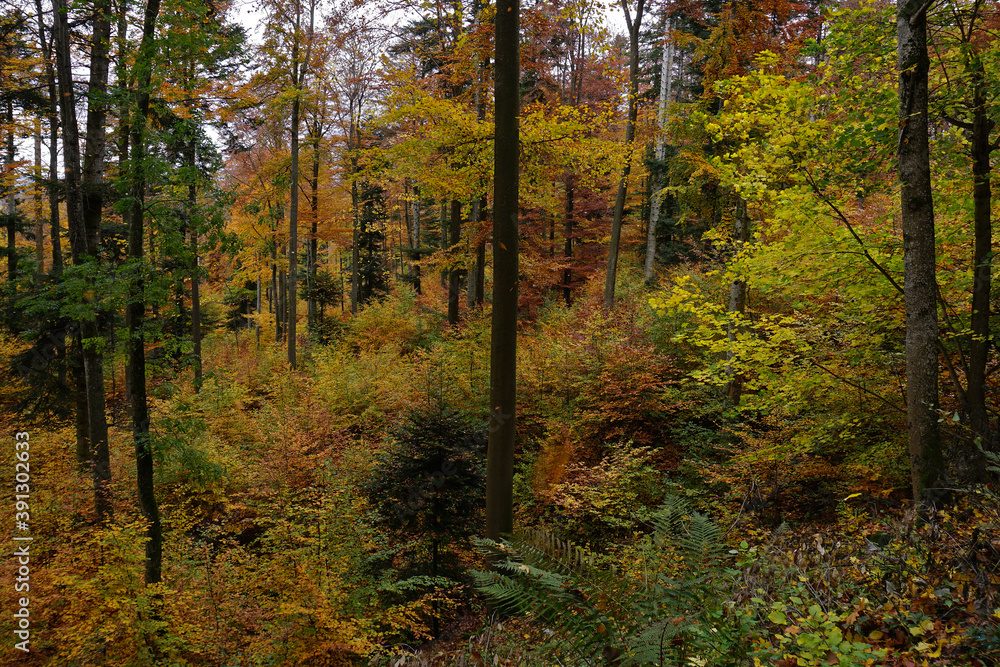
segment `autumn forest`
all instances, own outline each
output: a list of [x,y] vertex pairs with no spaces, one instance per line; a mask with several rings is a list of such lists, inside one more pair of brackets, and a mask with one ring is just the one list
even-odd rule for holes
[[1000,665],[1000,325],[1000,294],[992,287],[1000,124],[1000,3],[995,0],[640,0],[420,0],[0,0],[0,415],[4,489],[0,664],[35,666],[635,666],[724,667]]

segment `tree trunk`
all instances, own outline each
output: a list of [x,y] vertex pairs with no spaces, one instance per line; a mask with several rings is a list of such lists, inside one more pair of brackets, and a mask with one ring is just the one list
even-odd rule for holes
[[[448,324],[455,327],[459,321],[459,311],[461,291],[461,270],[453,265],[449,271],[448,314]],[[451,200],[450,220],[450,252],[457,252],[457,248],[461,240],[461,214],[462,208],[460,200],[455,199]]]
[[631,168],[631,154],[637,116],[639,65],[639,34],[645,0],[638,0],[634,22],[627,7],[627,0],[620,0],[625,14],[630,40],[628,113],[625,136],[626,156],[619,183],[613,217],[604,298],[604,308],[609,311],[614,305],[618,258],[628,180]]
[[[73,83],[67,9],[65,0],[54,0],[55,30],[54,49],[56,53],[60,108],[63,136],[67,217],[73,263],[78,266],[88,261],[97,262],[97,228],[88,229],[87,224],[99,226],[100,216],[94,214],[95,201],[93,196],[86,198],[89,216],[85,218],[81,190],[81,165]],[[104,387],[102,340],[96,321],[85,318],[80,324],[84,373],[86,389],[88,433],[95,493],[95,507],[99,521],[109,520],[112,515],[109,486],[110,468]],[[97,50],[97,58],[91,62],[90,108],[88,112],[88,188],[98,187],[103,178],[104,113],[102,109],[103,100],[106,96],[107,56],[100,57],[105,47],[100,36],[108,32],[97,24],[107,23],[106,17],[95,19],[93,49]],[[98,6],[96,13],[101,16],[106,9],[106,2]],[[101,118],[103,122],[90,122],[91,113]],[[91,130],[95,136],[89,136]]]
[[312,159],[312,178],[310,183],[311,193],[310,201],[311,217],[311,230],[309,242],[307,275],[307,279],[310,290],[307,306],[307,316],[310,328],[315,326],[317,311],[314,293],[318,271],[318,230],[319,198],[318,191],[320,168],[320,138],[318,131],[313,140],[314,148]]
[[656,243],[656,231],[662,206],[662,191],[664,184],[662,177],[662,164],[665,159],[665,141],[664,134],[668,107],[672,93],[673,55],[673,41],[670,34],[672,21],[668,18],[665,22],[665,41],[662,54],[660,95],[657,122],[657,131],[655,155],[657,164],[651,186],[650,206],[644,266],[644,279],[650,282],[654,276]]
[[41,188],[42,171],[41,154],[41,118],[36,118],[34,124],[34,168],[33,172],[36,183],[34,189],[35,213],[35,234],[36,284],[39,283],[45,271],[44,252],[44,243],[43,210]]
[[290,149],[291,153],[290,178],[290,211],[289,226],[287,296],[288,300],[287,344],[287,358],[290,368],[294,369],[296,365],[297,286],[298,272],[298,219],[299,179],[299,125],[302,65],[299,60],[299,42],[301,37],[299,0],[295,0],[295,21],[292,54],[292,83],[294,90],[291,113],[291,126]]
[[[731,283],[728,304],[728,312],[731,319],[727,326],[727,336],[731,346],[735,344],[737,335],[741,328],[739,323],[745,316],[748,286],[746,280],[737,276]],[[737,195],[733,233],[734,249],[734,258],[742,251],[746,243],[750,240],[749,225],[746,202]],[[727,365],[727,373],[730,377],[726,390],[727,395],[734,405],[738,405],[741,399],[744,378]],[[731,362],[735,355],[731,348],[727,353],[727,362]]]
[[49,127],[49,171],[47,193],[49,206],[50,232],[52,251],[52,274],[59,277],[62,273],[63,265],[60,232],[60,222],[58,188],[58,121],[59,111],[58,94],[55,71],[53,65],[52,45],[45,38],[44,16],[41,0],[35,0],[40,49],[45,62],[45,80],[48,96],[46,113]]
[[[198,262],[199,251],[198,242],[198,226],[194,220],[193,213],[197,206],[197,186],[193,182],[189,186],[189,216],[191,263],[190,267],[191,279],[191,319],[193,350],[193,376],[195,393],[199,392],[202,384],[202,374],[203,370],[202,357],[200,286],[200,274]],[[191,149],[192,167],[194,160],[194,146],[192,141]]]
[[926,5],[917,0],[898,0],[897,9],[900,121],[898,149],[898,173],[901,184],[901,214],[904,248],[904,297],[906,309],[906,389],[909,449],[914,500],[935,503],[941,495],[937,487],[944,465],[938,422],[938,336],[934,217],[928,142],[928,69]]
[[486,500],[486,536],[494,540],[513,531],[513,476],[516,404],[516,357],[518,290],[518,248],[519,78],[519,0],[498,0],[495,23],[495,146],[493,239],[494,273],[491,350],[490,419],[487,461]]
[[974,244],[973,257],[974,279],[972,294],[970,326],[972,334],[969,349],[969,366],[967,395],[971,428],[976,435],[981,437],[984,447],[992,445],[985,398],[986,368],[989,355],[989,339],[992,247],[991,152],[990,135],[995,126],[987,111],[987,96],[982,70],[974,71],[975,85],[973,96],[973,113],[971,151],[974,186]]
[[[13,283],[17,278],[16,233],[16,200],[15,188],[12,184],[6,188],[7,192],[5,197],[7,240],[7,274],[8,282]],[[8,129],[7,138],[7,148],[5,160],[5,170],[9,173],[13,172],[16,155],[14,132],[13,111],[13,102],[8,99],[6,113],[6,121]]]
[[[128,346],[129,352],[130,400],[137,471],[137,488],[140,512],[148,523],[145,556],[144,580],[147,585],[160,582],[162,565],[162,532],[154,486],[153,454],[150,439],[150,424],[146,388],[143,323],[145,308],[143,276],[141,271],[133,280],[126,312],[129,335]],[[135,112],[131,124],[132,175],[133,179],[132,204],[129,219],[129,254],[138,266],[143,266],[144,222],[144,198],[146,187],[144,131],[149,110],[154,30],[160,7],[160,0],[149,0],[144,15],[142,38],[136,65],[138,86]]]
[[572,289],[573,271],[572,267],[573,247],[573,239],[575,222],[574,215],[574,205],[575,185],[573,173],[567,173],[565,180],[565,209],[564,232],[564,257],[566,264],[563,276],[563,294],[565,303],[567,307],[572,305]]

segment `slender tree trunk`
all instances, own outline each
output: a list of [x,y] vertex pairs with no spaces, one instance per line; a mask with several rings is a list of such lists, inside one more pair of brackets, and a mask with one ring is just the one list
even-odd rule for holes
[[45,64],[45,83],[48,95],[46,112],[49,130],[49,171],[47,193],[49,206],[50,232],[52,251],[52,274],[59,277],[62,273],[63,265],[61,244],[58,187],[58,123],[59,109],[57,83],[53,62],[52,46],[45,36],[44,15],[41,0],[35,0],[39,41]]
[[563,276],[563,295],[566,306],[572,306],[572,291],[573,271],[572,267],[573,249],[573,239],[575,223],[574,214],[574,205],[575,183],[573,173],[567,173],[565,180],[565,209],[564,232],[564,257],[566,264]]
[[[351,280],[351,315],[357,315],[359,302],[361,296],[360,287],[361,276],[360,271],[359,224],[359,208],[360,204],[356,179],[352,180],[351,191],[353,217],[352,234],[352,257]],[[358,170],[356,157],[352,157],[352,171],[355,175]],[[352,136],[355,134],[353,123],[350,130]],[[356,146],[352,145],[352,149]]]
[[[103,179],[104,144],[103,101],[106,96],[107,70],[106,41],[109,28],[105,30],[107,2],[95,6],[95,20],[92,50],[98,51],[91,64],[90,104],[88,115],[87,181],[84,188],[81,182],[81,163],[73,86],[67,10],[65,0],[54,0],[55,44],[63,136],[67,216],[73,262],[78,267],[88,261],[98,263],[97,233],[100,222],[100,209],[95,209],[95,197],[100,198],[100,185]],[[95,493],[95,506],[99,521],[109,520],[112,515],[110,496],[110,466],[105,401],[101,335],[95,319],[84,318],[80,324],[83,362],[87,401],[87,420]],[[91,193],[87,197],[80,196],[83,189]]]
[[[7,274],[8,282],[13,283],[17,278],[16,233],[16,212],[17,214],[15,187],[12,185],[6,188],[5,205],[7,240]],[[8,99],[6,107],[6,120],[8,128],[7,139],[7,148],[5,160],[5,170],[8,174],[13,172],[16,155],[13,116],[13,102]]]
[[[486,244],[485,240],[481,240],[477,245],[476,260],[476,289],[475,302],[478,308],[483,308],[485,301],[485,274],[486,252]],[[487,197],[485,194],[480,198],[479,209],[480,220],[485,221],[487,214],[487,208],[488,202]]]
[[[466,297],[466,304],[467,310],[471,311],[476,305],[476,297],[478,277],[478,273],[474,258],[472,265],[467,272]],[[480,203],[477,199],[471,203],[469,219],[470,227],[475,234],[478,229],[480,218],[479,219]]]
[[989,353],[990,300],[991,294],[992,233],[991,152],[990,134],[996,125],[987,112],[987,95],[981,70],[977,70],[974,92],[971,150],[974,186],[974,246],[973,255],[974,281],[973,285],[970,322],[972,334],[969,349],[969,365],[967,397],[969,404],[970,425],[974,433],[982,438],[983,446],[989,446],[991,442],[985,395],[986,369]]
[[928,131],[928,69],[926,5],[918,0],[897,0],[897,30],[899,77],[900,131],[898,146],[898,173],[901,183],[901,213],[904,248],[904,297],[906,308],[906,387],[909,448],[914,499],[933,503],[940,499],[938,481],[943,472],[944,461],[938,423],[938,335],[934,213],[929,158]]
[[[459,319],[459,311],[461,291],[461,270],[453,266],[449,272],[448,315],[449,326],[457,326]],[[460,200],[454,199],[451,201],[450,220],[450,240],[451,250],[455,252],[461,240],[461,214],[462,208]]]
[[620,178],[613,217],[604,298],[604,308],[609,311],[614,305],[618,258],[628,180],[631,168],[631,154],[637,115],[639,64],[639,34],[645,0],[638,0],[634,22],[627,7],[627,0],[620,0],[625,14],[630,40],[629,79],[629,98],[625,137],[626,155]]
[[153,455],[150,439],[150,421],[147,401],[143,325],[145,309],[144,282],[140,267],[144,265],[144,199],[146,187],[145,150],[144,134],[149,107],[155,24],[160,8],[160,0],[148,0],[143,23],[143,33],[136,65],[138,86],[135,113],[131,122],[133,200],[129,220],[129,254],[140,272],[134,279],[126,312],[129,333],[128,348],[129,352],[130,400],[137,471],[137,488],[140,512],[148,523],[145,556],[144,580],[147,585],[160,582],[162,565],[162,531],[155,493]]
[[494,276],[491,349],[490,416],[486,489],[486,537],[496,539],[513,531],[513,479],[516,402],[516,352],[518,296],[518,252],[519,74],[519,0],[497,0],[495,25],[495,142],[493,242]]
[[307,305],[307,315],[310,327],[315,327],[317,311],[314,293],[318,271],[318,232],[319,198],[320,151],[319,147],[320,137],[318,132],[313,139],[312,178],[310,183],[311,193],[310,201],[311,217],[311,230],[309,242],[307,276],[309,288],[309,297]]
[[[195,393],[199,392],[202,384],[202,373],[203,369],[202,358],[201,314],[200,293],[200,272],[198,262],[199,252],[198,235],[198,226],[194,218],[194,213],[197,207],[197,187],[194,182],[189,185],[188,197],[191,263],[190,269],[191,277],[191,297],[192,301],[191,312],[192,339],[193,345],[193,375]],[[192,169],[194,166],[195,146],[192,139],[190,150]]]
[[299,61],[300,19],[299,15],[300,7],[298,0],[295,1],[296,14],[292,55],[292,83],[294,90],[291,113],[291,129],[290,202],[287,292],[288,290],[287,355],[288,364],[293,370],[296,366],[297,285],[298,275],[298,210],[299,188],[299,145],[300,105],[302,65]]
[[35,208],[35,235],[36,283],[39,283],[45,272],[44,251],[44,235],[43,210],[41,188],[42,171],[41,152],[41,118],[36,118],[34,124],[34,168],[33,172],[35,180],[34,194]]
[[[748,286],[746,280],[742,277],[735,277],[730,284],[728,304],[728,312],[731,320],[727,326],[727,336],[731,345],[735,343],[739,332],[741,328],[738,322],[742,320],[745,314]],[[734,256],[738,256],[750,238],[749,229],[749,220],[746,202],[737,195],[733,233],[734,249]],[[744,378],[727,364],[727,374],[731,377],[725,391],[735,406],[740,403],[743,387]],[[731,349],[727,354],[727,362],[731,363],[735,355]]]
[[[443,198],[440,202],[440,217],[439,224],[440,234],[439,239],[440,241],[439,246],[442,251],[447,251],[449,244],[449,228],[448,207],[447,200]],[[443,269],[440,273],[441,286],[446,288],[448,284],[448,271]]]
[[421,249],[420,189],[418,185],[414,184],[413,189],[414,196],[413,209],[413,264],[412,264],[414,288],[417,295],[421,294],[421,271],[419,263],[421,256],[420,247]]
[[657,131],[655,155],[657,164],[651,186],[652,191],[647,232],[646,250],[644,266],[644,279],[650,282],[654,276],[656,243],[656,231],[662,206],[662,191],[664,184],[661,174],[662,164],[665,158],[665,129],[668,107],[672,93],[673,63],[673,41],[671,35],[671,21],[668,17],[665,22],[665,40],[661,65],[661,79],[659,105],[657,120]]

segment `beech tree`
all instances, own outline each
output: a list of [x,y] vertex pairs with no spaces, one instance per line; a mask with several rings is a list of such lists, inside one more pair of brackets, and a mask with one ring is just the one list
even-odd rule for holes
[[944,463],[938,420],[938,333],[935,232],[928,135],[928,73],[930,63],[927,46],[927,4],[916,0],[898,0],[896,17],[898,48],[899,85],[899,108],[898,173],[901,184],[901,212],[904,252],[904,295],[906,307],[906,395],[911,479],[914,498],[933,503],[940,499],[938,481],[943,473]]
[[621,172],[615,204],[608,255],[607,271],[604,295],[604,308],[610,310],[614,305],[620,242],[628,185],[628,179],[631,172],[632,151],[638,111],[639,59],[639,40],[641,24],[645,9],[645,0],[637,0],[634,17],[630,10],[627,0],[620,0],[629,34],[629,57],[628,108],[624,140],[627,152]]
[[519,134],[518,128],[519,96],[519,0],[498,0],[495,23],[495,139],[493,250],[494,266],[490,387],[490,424],[488,442],[486,492],[486,536],[494,540],[513,531],[513,478],[516,411],[516,369],[518,290],[518,190]]

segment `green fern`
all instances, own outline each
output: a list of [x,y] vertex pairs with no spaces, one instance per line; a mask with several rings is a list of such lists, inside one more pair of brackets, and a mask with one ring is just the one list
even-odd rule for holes
[[476,586],[507,612],[531,614],[553,633],[551,641],[539,649],[558,656],[564,664],[606,664],[610,658],[622,665],[738,665],[745,654],[743,627],[738,617],[728,611],[724,545],[720,530],[708,518],[692,511],[681,498],[669,497],[652,518],[653,531],[640,548],[641,576],[625,577],[612,569],[596,568],[587,552],[544,531],[531,531],[502,542],[479,540],[479,546],[491,553],[495,570],[475,573]]

